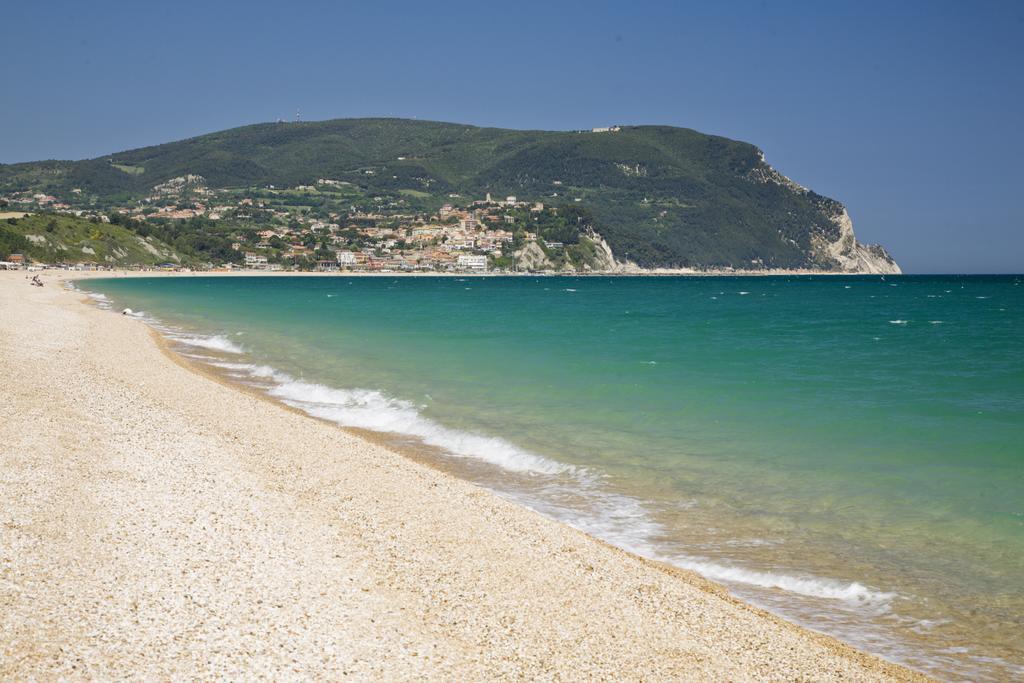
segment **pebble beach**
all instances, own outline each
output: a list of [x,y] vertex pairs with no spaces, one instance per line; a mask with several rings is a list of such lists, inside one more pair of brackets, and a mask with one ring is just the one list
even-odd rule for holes
[[62,282],[75,274],[43,273],[44,288],[30,286],[24,272],[0,272],[0,626],[0,679],[234,678],[396,680],[927,680],[922,676],[748,605],[698,575],[640,558],[365,438],[218,380],[173,354],[142,321],[98,309]]

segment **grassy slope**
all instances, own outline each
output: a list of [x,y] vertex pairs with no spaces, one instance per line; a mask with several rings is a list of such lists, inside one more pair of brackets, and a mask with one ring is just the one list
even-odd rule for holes
[[13,225],[6,221],[0,222],[0,252],[5,240],[16,245],[33,260],[50,263],[63,262],[93,262],[110,265],[151,264],[180,261],[180,257],[174,250],[159,241],[151,239],[145,242],[131,231],[121,226],[91,222],[70,216],[37,214],[18,219]]
[[761,259],[766,266],[789,267],[816,265],[808,257],[812,233],[834,236],[835,230],[813,195],[801,195],[779,185],[750,182],[748,173],[763,166],[755,146],[686,129],[656,126],[628,127],[617,133],[519,131],[396,119],[349,119],[319,122],[253,125],[81,162],[44,162],[0,167],[0,191],[33,187],[65,196],[73,186],[107,199],[137,195],[172,177],[193,173],[203,175],[211,187],[309,184],[322,177],[349,180],[368,192],[426,191],[440,196],[449,192],[508,194],[555,203],[578,199],[594,211],[597,226],[617,254],[646,265],[749,266],[752,259]]

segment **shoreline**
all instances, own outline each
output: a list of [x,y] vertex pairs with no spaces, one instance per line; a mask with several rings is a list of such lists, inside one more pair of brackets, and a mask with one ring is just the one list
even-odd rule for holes
[[[79,279],[132,277],[363,277],[437,277],[441,278],[560,277],[616,277],[629,278],[652,277],[741,278],[790,277],[883,277],[887,274],[852,272],[796,270],[746,271],[697,271],[669,269],[579,272],[511,272],[387,271],[296,271],[239,269],[235,270],[183,271],[149,270],[100,270],[85,271],[45,268],[31,272],[57,275],[59,279],[71,281]],[[907,273],[888,274],[897,278]],[[9,272],[29,272],[25,270]]]
[[[925,676],[784,620],[731,596],[723,587],[684,570],[641,558],[504,499],[354,430],[346,430],[211,374],[169,348],[156,331],[137,320],[82,305],[81,294],[58,287],[58,282],[84,277],[111,277],[111,273],[68,273],[39,290],[14,273],[0,275],[1,329],[0,364],[9,379],[0,391],[16,418],[0,430],[6,444],[25,444],[6,453],[2,493],[15,502],[0,529],[5,547],[26,549],[4,561],[4,633],[1,674],[19,677],[83,672],[68,665],[78,657],[92,676],[200,673],[205,676],[262,673],[300,675],[360,674],[367,677],[471,676],[766,679],[773,678],[928,680]],[[255,597],[246,613],[234,600],[221,605],[211,592],[204,605],[180,608],[191,628],[177,634],[189,644],[175,657],[151,655],[159,637],[140,640],[120,618],[131,611],[124,602],[149,598],[153,587],[129,581],[113,590],[73,560],[66,566],[50,556],[93,560],[108,569],[107,556],[125,552],[132,571],[149,577],[153,557],[168,558],[167,569],[189,567],[195,584],[162,586],[155,592],[171,602],[204,586],[221,588],[218,569],[231,578],[238,565],[250,568],[225,595]],[[49,526],[43,516],[70,501],[47,497],[47,486],[23,487],[24,481],[62,480],[67,459],[84,455],[94,466],[78,484],[104,490],[136,515],[112,516],[106,499],[86,495],[83,507],[55,516],[89,518],[33,539],[32,528]],[[187,526],[199,546],[214,555],[237,543],[259,550],[264,562],[282,565],[260,582],[261,567],[243,554],[194,568],[190,553],[175,543],[177,524],[163,528],[153,514],[164,506],[167,518],[201,519],[215,530],[222,519],[234,519],[227,535]],[[86,621],[104,633],[102,648],[90,634],[73,638],[79,614],[61,611],[68,592],[93,598]],[[262,651],[282,640],[296,644],[282,660],[268,650],[263,659],[228,663],[241,647]],[[354,656],[347,641],[312,645],[333,627],[363,646],[368,657]],[[152,604],[140,613],[164,639],[171,619]],[[119,543],[78,548],[103,535],[97,528],[113,533]],[[147,519],[161,531],[153,537],[132,534]],[[288,524],[277,536],[271,530],[271,508]],[[355,577],[363,578],[359,592],[337,592]],[[320,590],[284,589],[274,578]],[[192,659],[190,646],[208,654],[205,665]],[[326,578],[315,560],[340,567]],[[302,605],[303,617],[288,613],[285,604]],[[246,638],[245,628],[266,629],[258,638]],[[127,552],[156,543],[160,552]],[[296,540],[314,539],[309,550],[294,546]],[[49,440],[23,436],[40,431],[42,423]],[[45,639],[31,637],[34,628],[51,634]],[[218,473],[234,485],[217,488]],[[28,582],[36,590],[11,590]],[[263,509],[243,514],[250,503]]]

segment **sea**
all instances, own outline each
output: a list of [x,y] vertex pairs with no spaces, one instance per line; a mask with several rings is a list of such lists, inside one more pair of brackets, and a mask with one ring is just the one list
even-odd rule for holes
[[1008,680],[1024,676],[1024,276],[538,277],[395,277],[387,276],[111,278],[78,283],[113,314],[128,306],[190,360],[318,418],[372,432],[444,470],[627,550],[696,572],[727,587],[734,595],[817,631],[945,680]]

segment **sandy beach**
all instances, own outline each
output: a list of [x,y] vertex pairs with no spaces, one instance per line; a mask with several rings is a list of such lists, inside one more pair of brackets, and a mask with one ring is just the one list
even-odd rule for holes
[[141,321],[97,309],[59,282],[70,274],[44,273],[45,288],[30,287],[24,272],[0,272],[0,499],[0,679],[233,678],[493,680],[926,680],[921,676],[747,605],[701,577],[634,556],[354,434],[207,376],[171,354]]

